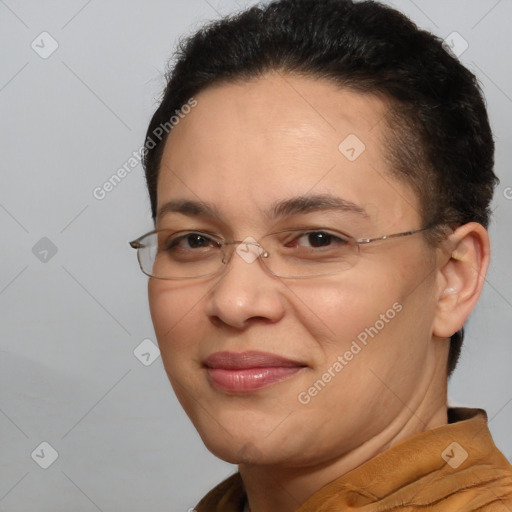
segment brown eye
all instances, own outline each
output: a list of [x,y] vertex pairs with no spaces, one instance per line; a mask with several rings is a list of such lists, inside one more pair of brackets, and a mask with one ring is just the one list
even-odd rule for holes
[[174,235],[167,239],[164,245],[164,250],[168,251],[179,250],[183,251],[196,249],[215,248],[219,248],[219,243],[207,235],[202,233],[194,232],[189,232],[187,233],[182,233],[178,235]]
[[191,248],[201,248],[209,246],[211,244],[211,240],[204,236],[200,234],[190,234],[183,238],[183,241]]
[[303,234],[295,239],[296,246],[316,248],[339,246],[345,245],[347,243],[347,239],[343,238],[340,233],[340,235],[335,235],[332,233],[324,231],[311,231]]
[[327,246],[331,244],[333,238],[330,234],[322,232],[314,232],[316,233],[311,233],[307,235],[308,243],[313,247],[318,247]]

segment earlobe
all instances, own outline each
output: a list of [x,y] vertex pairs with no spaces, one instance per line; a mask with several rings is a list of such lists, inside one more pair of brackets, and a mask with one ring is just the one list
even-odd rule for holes
[[433,335],[442,338],[449,338],[463,326],[477,302],[484,284],[490,257],[490,248],[488,232],[482,225],[473,222],[462,225],[452,233],[447,241],[450,247],[450,258],[439,267],[439,290],[437,300],[436,315],[434,320]]

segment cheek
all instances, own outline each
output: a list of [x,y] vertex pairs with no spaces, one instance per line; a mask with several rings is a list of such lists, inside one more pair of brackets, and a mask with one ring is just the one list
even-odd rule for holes
[[382,393],[382,385],[370,369],[391,382],[406,375],[409,367],[417,368],[424,356],[423,341],[416,338],[418,318],[411,320],[411,312],[415,312],[418,301],[416,297],[406,295],[412,277],[404,275],[402,271],[394,273],[376,272],[374,276],[366,267],[365,272],[351,275],[332,283],[326,281],[322,287],[317,284],[310,289],[304,286],[295,290],[299,298],[295,313],[309,334],[313,354],[317,354],[315,368],[316,377],[329,370],[339,371],[334,366],[338,360],[343,368],[335,379],[339,386],[332,386],[324,396],[325,400],[348,404],[351,396],[358,399],[350,405],[357,408],[358,404],[371,402]]
[[294,286],[295,302],[295,315],[318,342],[323,341],[325,350],[342,350],[366,328],[374,324],[380,316],[393,306],[400,294],[397,288],[397,280],[390,277],[384,279],[381,273],[378,280],[373,280],[367,276],[347,275],[340,279],[334,280],[326,280],[322,283],[305,283]]
[[186,355],[190,356],[198,344],[193,342],[198,339],[198,331],[202,323],[198,321],[198,315],[204,293],[199,293],[191,288],[176,287],[175,283],[150,278],[148,285],[149,306],[156,336],[159,344],[164,364],[167,370],[172,362]]
[[201,340],[205,338],[204,330],[205,320],[199,314],[204,296],[204,290],[200,293],[189,287],[185,288],[179,287],[175,283],[151,279],[148,285],[149,304],[155,332],[160,350],[164,368],[178,400],[187,414],[193,416],[195,399],[190,398],[201,396],[197,370],[202,367],[200,353]]

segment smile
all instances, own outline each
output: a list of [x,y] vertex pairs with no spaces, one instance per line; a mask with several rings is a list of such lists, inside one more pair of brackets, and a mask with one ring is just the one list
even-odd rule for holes
[[247,393],[264,388],[292,377],[306,366],[302,363],[269,353],[257,352],[245,352],[241,353],[227,352],[218,352],[206,359],[204,365],[207,371],[209,380],[212,385],[224,391],[235,393]]

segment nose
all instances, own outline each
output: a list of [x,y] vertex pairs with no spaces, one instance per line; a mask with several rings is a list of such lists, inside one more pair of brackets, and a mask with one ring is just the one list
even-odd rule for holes
[[272,323],[280,320],[284,314],[285,309],[282,291],[283,284],[280,279],[269,274],[261,263],[259,258],[266,256],[263,249],[253,238],[247,238],[243,241],[232,245],[230,253],[225,255],[225,262],[227,267],[211,291],[207,299],[207,315],[214,320],[238,329],[243,329],[251,323],[257,321]]

